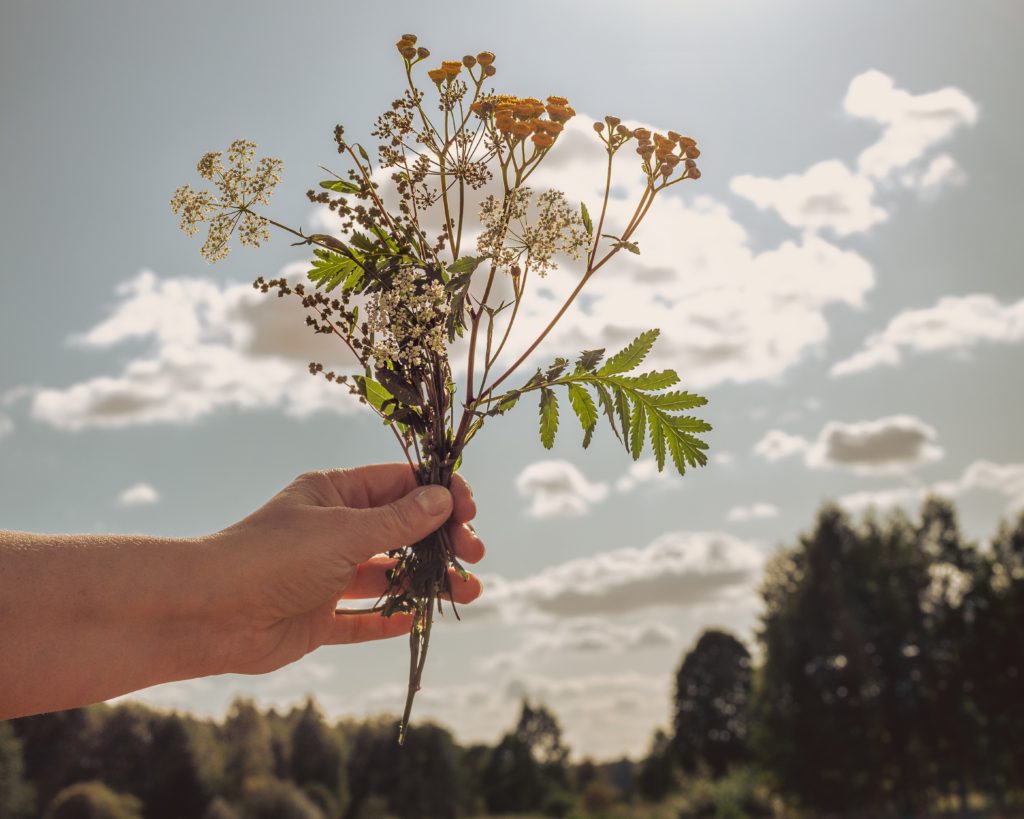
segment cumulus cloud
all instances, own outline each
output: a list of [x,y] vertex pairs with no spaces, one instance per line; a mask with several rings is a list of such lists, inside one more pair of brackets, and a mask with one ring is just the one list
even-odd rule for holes
[[875,121],[884,127],[879,139],[860,153],[854,169],[840,159],[823,160],[800,172],[777,178],[741,175],[731,180],[731,190],[761,209],[772,209],[788,224],[803,231],[829,230],[840,237],[863,232],[888,219],[888,209],[877,200],[892,187],[887,180],[928,195],[950,185],[963,183],[967,177],[947,152],[928,158],[931,151],[963,127],[977,122],[977,106],[960,90],[953,88],[917,95],[896,88],[892,78],[872,69],[852,79],[843,106],[850,115]]
[[815,443],[806,451],[806,464],[813,468],[844,467],[863,473],[903,472],[941,459],[945,452],[937,444],[937,433],[934,428],[914,416],[896,415],[873,420],[850,423],[833,421],[826,424]]
[[158,502],[160,498],[159,492],[150,485],[146,483],[138,483],[123,490],[117,495],[116,502],[117,505],[126,507],[147,505],[151,505]]
[[1000,495],[1007,500],[1007,510],[1012,513],[1024,510],[1024,463],[1000,464],[985,460],[977,460],[968,465],[958,479],[938,482],[924,486],[898,487],[875,491],[866,491],[847,494],[839,498],[838,503],[852,512],[859,512],[872,507],[882,509],[899,506],[906,507],[919,505],[930,493],[954,499],[973,491],[980,491]]
[[562,656],[568,653],[595,654],[623,653],[650,648],[661,648],[674,644],[677,636],[675,630],[663,623],[657,622],[628,625],[615,624],[599,618],[581,618],[561,622],[554,628],[535,629],[528,632],[521,645],[516,650],[496,653],[482,660],[481,666],[484,670],[505,672],[522,669],[524,665],[537,658],[547,656]]
[[713,602],[749,592],[762,567],[764,557],[755,546],[726,533],[672,532],[661,536],[643,548],[624,548],[577,559],[547,568],[525,579],[509,581],[498,578],[486,578],[488,593],[474,604],[472,614],[527,612],[543,616],[574,617],[619,614],[655,607],[686,607]]
[[844,101],[844,110],[856,117],[874,120],[885,127],[879,140],[864,150],[858,158],[858,169],[870,177],[883,178],[916,162],[933,147],[947,140],[961,127],[975,125],[978,117],[977,105],[962,91],[954,87],[917,95],[896,87],[892,79],[880,71],[870,70],[856,77],[851,83]]
[[519,494],[529,500],[527,514],[537,518],[574,517],[584,515],[593,504],[603,501],[609,491],[606,483],[592,483],[572,464],[563,460],[545,460],[527,466],[518,476],[515,484]]
[[841,161],[829,160],[818,163],[801,174],[790,174],[778,179],[743,175],[733,178],[730,184],[733,192],[751,201],[760,209],[773,208],[786,223],[796,228],[814,230],[829,228],[839,235],[844,236],[865,231],[888,218],[887,212],[875,203],[875,185],[867,178],[853,172]]
[[847,468],[862,474],[878,474],[903,472],[941,459],[945,452],[937,443],[937,431],[919,418],[907,415],[896,415],[873,420],[848,423],[832,420],[824,425],[815,442],[777,429],[769,431],[753,448],[754,453],[770,462],[800,454],[809,468]]
[[754,445],[753,453],[770,462],[774,462],[806,451],[810,445],[806,439],[800,436],[787,433],[781,430],[770,430]]
[[777,517],[780,513],[778,507],[773,504],[765,502],[759,502],[744,506],[736,506],[729,510],[727,514],[727,520],[734,522],[744,522]]
[[943,297],[932,307],[905,311],[895,316],[883,331],[868,338],[861,350],[834,365],[829,372],[833,376],[843,376],[865,371],[881,366],[896,366],[902,363],[905,354],[948,350],[963,351],[984,343],[1018,343],[1024,340],[1024,299],[1004,305],[989,294]]
[[351,363],[326,337],[313,335],[304,324],[304,312],[296,301],[266,297],[244,284],[223,284],[200,278],[158,278],[152,271],[144,271],[116,288],[116,302],[109,316],[71,340],[73,348],[105,349],[131,342],[139,350],[117,374],[96,376],[65,387],[36,389],[30,401],[33,418],[70,431],[91,427],[113,428],[146,423],[187,423],[224,408],[255,409],[278,408],[300,417],[319,410],[349,411],[356,404],[342,387],[309,376],[302,364],[315,360],[343,368]]

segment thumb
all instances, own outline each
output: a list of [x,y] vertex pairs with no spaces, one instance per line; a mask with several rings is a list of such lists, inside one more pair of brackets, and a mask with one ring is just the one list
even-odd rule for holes
[[427,536],[442,526],[451,514],[453,507],[453,498],[446,488],[435,485],[419,487],[398,500],[382,506],[362,509],[351,508],[346,510],[351,544],[368,558],[374,554],[414,543]]

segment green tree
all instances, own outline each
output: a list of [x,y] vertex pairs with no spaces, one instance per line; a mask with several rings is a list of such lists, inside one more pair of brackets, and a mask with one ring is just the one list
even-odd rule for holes
[[93,781],[75,784],[63,789],[50,804],[45,815],[45,819],[143,819],[142,806],[140,800],[129,794],[118,793],[101,782]]
[[[150,762],[156,754],[153,744],[153,733],[154,715],[143,706],[135,704],[123,704],[105,711],[100,726],[89,743],[91,751],[90,767],[94,778],[103,782],[116,792],[130,793],[144,799],[144,792],[150,773]],[[82,744],[86,737],[78,737],[78,743]]]
[[324,815],[316,805],[293,783],[279,780],[270,776],[259,777],[250,775],[245,782],[242,798],[242,815],[244,819],[325,819]]
[[26,778],[34,785],[39,806],[49,804],[58,791],[75,782],[95,777],[89,768],[89,739],[93,734],[104,708],[94,707],[87,709],[72,709],[16,719],[10,722],[21,742]]
[[460,749],[446,729],[427,723],[410,725],[404,746],[397,745],[397,727],[393,720],[381,719],[364,722],[354,733],[348,765],[350,800],[346,814],[347,819],[364,816],[367,803],[378,797],[384,800],[389,813],[400,819],[456,819],[471,799],[467,786],[469,778],[463,768]]
[[640,764],[637,780],[637,789],[643,799],[654,802],[662,801],[676,786],[675,756],[671,737],[660,728],[655,731],[648,752]]
[[338,739],[324,722],[323,718],[312,699],[308,699],[293,727],[290,740],[291,754],[290,767],[291,779],[301,786],[319,785],[331,795],[335,806],[332,813],[337,813],[345,793],[345,776],[341,745]]
[[543,706],[533,706],[524,699],[516,727],[502,739],[489,755],[481,776],[481,791],[488,808],[492,813],[519,812],[542,810],[552,813],[559,813],[565,804],[564,796],[568,790],[568,748],[562,743],[560,726],[552,713]]
[[192,819],[203,815],[212,797],[212,791],[203,771],[185,721],[177,713],[155,718],[152,724],[152,748],[142,794],[147,819]]
[[761,763],[773,774],[782,790],[821,813],[867,812],[886,802],[878,748],[885,729],[873,637],[885,628],[877,621],[878,579],[882,572],[877,551],[868,548],[842,511],[832,505],[821,510],[812,533],[801,537],[797,548],[779,553],[766,568],[764,586],[765,611],[759,636],[765,655],[757,706],[757,741]]
[[703,632],[695,647],[683,659],[676,677],[673,745],[677,760],[684,771],[692,772],[705,767],[715,779],[721,777],[734,765],[744,763],[749,755],[748,705],[751,691],[751,662],[749,652],[741,642],[731,635],[716,629]]
[[224,772],[226,795],[235,796],[242,794],[246,779],[272,777],[274,770],[275,762],[271,744],[271,732],[266,719],[252,701],[240,698],[232,702],[221,733],[224,746],[225,768]]
[[21,819],[29,817],[34,813],[35,803],[34,789],[25,777],[22,743],[15,733],[13,725],[8,722],[0,722],[0,817],[7,817],[11,819]]

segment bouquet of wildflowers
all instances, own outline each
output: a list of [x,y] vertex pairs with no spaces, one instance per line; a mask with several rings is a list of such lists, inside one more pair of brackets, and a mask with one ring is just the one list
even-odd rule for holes
[[[335,373],[312,361],[309,372],[345,387],[387,424],[421,483],[448,485],[475,433],[531,393],[539,398],[539,435],[546,449],[553,445],[559,422],[559,396],[563,395],[582,426],[584,447],[588,447],[602,414],[634,460],[649,444],[660,471],[669,459],[677,471],[707,463],[700,434],[711,426],[685,413],[706,403],[704,398],[675,388],[680,379],[672,370],[637,372],[659,334],[652,328],[610,356],[601,348],[554,360],[513,387],[510,383],[593,277],[620,253],[640,253],[635,235],[658,194],[683,180],[699,178],[697,145],[690,137],[629,127],[610,115],[593,127],[605,150],[604,195],[593,219],[585,203],[572,203],[560,190],[535,190],[526,183],[553,149],[575,113],[564,97],[533,98],[496,94],[488,85],[496,71],[494,54],[484,52],[426,70],[426,91],[417,84],[417,69],[430,55],[409,33],[396,43],[408,87],[377,120],[372,133],[380,142],[374,158],[337,125],[333,138],[347,166],[306,195],[338,216],[337,235],[309,233],[278,223],[262,212],[281,176],[281,161],[268,157],[255,162],[255,144],[239,139],[226,152],[203,155],[196,169],[217,191],[179,187],[170,203],[187,234],[208,226],[202,255],[212,262],[226,257],[233,233],[243,245],[259,246],[276,227],[313,248],[308,283],[256,279],[255,288],[301,299],[311,331],[335,336],[359,364],[355,372]],[[444,527],[425,540],[393,551],[388,591],[371,610],[414,614],[408,694],[400,731],[401,742],[423,673],[434,615],[449,592],[449,569],[462,572]],[[533,285],[566,259],[576,261],[578,282],[544,328],[524,348],[506,354],[512,330]],[[615,159],[629,145],[646,184],[629,221],[615,235],[604,232]]]

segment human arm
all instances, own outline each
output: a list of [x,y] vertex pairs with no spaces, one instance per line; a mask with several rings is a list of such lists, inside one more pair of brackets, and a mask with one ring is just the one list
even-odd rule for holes
[[[484,546],[466,525],[476,510],[466,482],[457,477],[450,492],[439,487],[419,488],[407,464],[306,473],[241,522],[206,537],[184,539],[128,535],[47,535],[0,531],[0,719],[83,705],[164,682],[223,673],[263,673],[284,666],[320,646],[385,638],[407,633],[412,622],[408,615],[334,614],[338,598],[377,598],[385,589],[388,560],[379,553],[422,538],[449,520],[456,553],[468,563],[481,559]],[[480,594],[480,581],[453,573],[451,585],[455,600],[466,603]],[[429,511],[417,501],[421,493],[429,493],[439,504]]]

